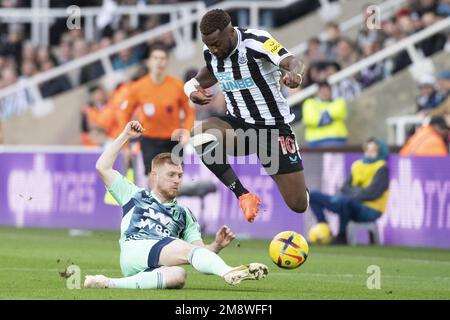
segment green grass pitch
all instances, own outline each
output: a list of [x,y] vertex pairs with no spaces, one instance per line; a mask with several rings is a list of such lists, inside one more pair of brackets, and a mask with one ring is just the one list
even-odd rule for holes
[[[450,250],[385,247],[323,247],[311,246],[308,260],[301,268],[294,270],[280,269],[271,262],[268,256],[268,240],[242,240],[239,247],[236,240],[220,254],[231,266],[254,261],[269,265],[270,272],[267,278],[260,281],[246,281],[235,287],[227,285],[219,277],[199,274],[191,266],[186,266],[188,276],[185,288],[181,290],[94,290],[90,289],[70,290],[66,288],[66,280],[58,274],[70,263],[80,266],[83,280],[85,274],[103,274],[114,277],[120,277],[118,238],[118,232],[95,232],[89,237],[70,237],[67,230],[49,230],[0,228],[0,299],[186,299],[327,299],[450,299]],[[381,289],[368,290],[366,283],[368,276],[367,267],[371,265],[378,265],[381,270]]]

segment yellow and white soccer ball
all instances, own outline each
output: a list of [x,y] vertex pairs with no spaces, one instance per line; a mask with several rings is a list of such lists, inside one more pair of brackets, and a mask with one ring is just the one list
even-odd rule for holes
[[326,245],[330,243],[332,241],[333,237],[331,230],[328,225],[327,223],[319,223],[311,227],[309,231],[309,237],[308,237],[310,242],[319,245]]
[[271,258],[274,263],[281,268],[292,269],[300,267],[306,260],[308,256],[309,251],[309,247],[307,242],[304,237],[300,234],[296,232],[292,231],[285,231],[276,235],[270,243],[269,252]]

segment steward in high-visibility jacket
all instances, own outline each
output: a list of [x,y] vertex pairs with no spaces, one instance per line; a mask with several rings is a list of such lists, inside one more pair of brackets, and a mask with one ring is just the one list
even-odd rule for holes
[[310,206],[319,223],[327,223],[324,211],[326,209],[339,215],[340,224],[338,237],[335,239],[335,243],[343,244],[346,243],[346,227],[349,221],[364,222],[372,222],[379,218],[386,210],[389,194],[389,170],[386,162],[389,151],[388,146],[382,141],[378,139],[370,138],[365,145],[365,154],[363,159],[355,161],[352,165],[350,174],[341,190],[341,195],[327,195],[320,192],[311,192],[310,197]]
[[317,97],[307,99],[304,103],[302,108],[303,120],[305,127],[305,139],[308,147],[338,146],[346,144],[348,133],[345,122],[347,117],[347,107],[346,102],[343,98],[331,99],[331,87],[326,83],[319,84],[319,91]]
[[405,156],[413,156],[444,157],[449,155],[448,143],[449,144],[448,139],[450,128],[443,117],[436,116],[432,118],[429,124],[420,128],[409,138],[407,142],[400,151],[400,155]]

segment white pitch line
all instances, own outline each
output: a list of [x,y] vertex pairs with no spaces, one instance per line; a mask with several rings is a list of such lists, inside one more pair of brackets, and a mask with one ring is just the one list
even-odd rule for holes
[[[302,272],[298,273],[282,272],[270,272],[268,276],[287,276],[291,277],[295,276],[316,277],[339,278],[365,278],[368,276],[365,274],[330,274],[316,273]],[[450,281],[450,277],[441,277],[437,276],[429,277],[422,277],[406,275],[390,275],[382,274],[382,278],[393,278],[391,279],[399,278],[417,280],[429,280],[446,281]],[[64,271],[61,269],[56,269],[24,268],[20,268],[9,267],[5,268],[0,268],[0,272],[56,272]],[[91,272],[120,272],[120,269],[82,269],[82,273]],[[200,274],[197,272],[187,271],[187,274]]]

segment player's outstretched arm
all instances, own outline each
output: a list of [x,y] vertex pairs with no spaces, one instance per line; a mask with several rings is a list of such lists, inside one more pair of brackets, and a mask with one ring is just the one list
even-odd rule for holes
[[199,72],[196,77],[190,80],[185,84],[184,88],[184,92],[193,103],[201,105],[206,105],[212,101],[212,95],[208,93],[205,89],[210,87],[214,85],[217,81],[217,80],[207,67],[203,67]]
[[218,253],[223,249],[229,245],[235,238],[234,234],[228,226],[225,225],[220,228],[216,234],[215,240],[210,244],[209,245],[205,245],[201,240],[195,242],[192,244],[204,247],[213,252]]
[[284,84],[290,88],[298,88],[303,80],[303,75],[305,67],[303,63],[294,56],[289,56],[280,61],[280,66],[282,70],[287,71],[282,80]]
[[144,129],[141,124],[137,121],[130,121],[126,126],[122,133],[106,148],[98,160],[96,164],[96,169],[103,181],[106,187],[110,188],[116,176],[116,172],[113,168],[114,163],[120,151],[125,144],[131,139],[140,137]]

